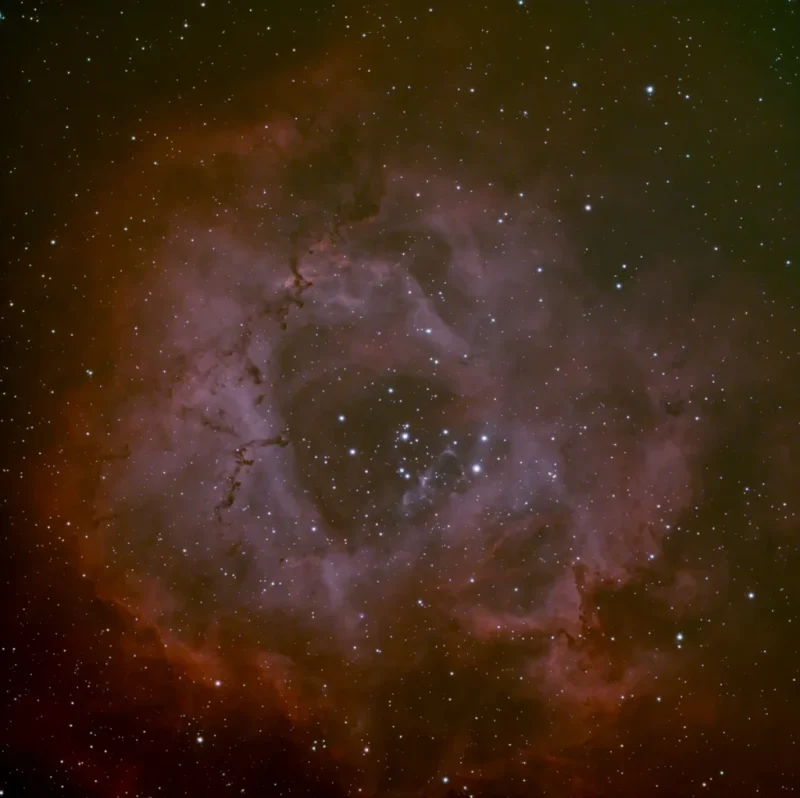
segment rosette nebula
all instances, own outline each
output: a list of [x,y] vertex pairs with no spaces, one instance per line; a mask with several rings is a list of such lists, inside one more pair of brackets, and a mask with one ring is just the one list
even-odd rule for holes
[[792,5],[719,13],[710,6],[542,7],[528,1],[486,6],[335,6],[281,11],[208,1],[179,8],[40,8],[2,18],[13,55],[8,171],[10,276],[4,313],[8,452],[6,519],[12,532],[4,651],[11,655],[2,746],[5,794],[112,796],[663,796],[788,794],[797,788],[798,443],[797,173],[797,56]]

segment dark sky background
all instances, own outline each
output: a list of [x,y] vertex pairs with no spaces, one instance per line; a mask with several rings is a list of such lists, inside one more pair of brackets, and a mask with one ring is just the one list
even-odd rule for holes
[[10,543],[3,570],[3,709],[0,727],[0,796],[122,798],[233,796],[560,798],[793,795],[800,789],[800,553],[800,283],[798,275],[800,21],[796,2],[503,2],[288,3],[283,2],[1,2],[3,253],[2,515]]

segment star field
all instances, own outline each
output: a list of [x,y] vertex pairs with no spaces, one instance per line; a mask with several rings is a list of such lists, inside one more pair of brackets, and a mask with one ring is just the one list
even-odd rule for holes
[[249,4],[232,1],[109,4],[80,1],[8,4],[0,16],[5,79],[3,366],[3,514],[9,533],[3,651],[7,662],[0,758],[1,796],[390,796],[491,797],[793,795],[800,786],[798,710],[800,319],[797,265],[799,35],[796,3],[396,3]]

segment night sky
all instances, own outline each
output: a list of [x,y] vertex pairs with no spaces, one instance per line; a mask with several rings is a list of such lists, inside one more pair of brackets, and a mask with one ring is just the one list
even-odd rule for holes
[[794,1],[692,2],[322,2],[7,0],[0,2],[2,158],[2,522],[8,533],[3,572],[0,796],[44,798],[310,797],[315,798],[611,798],[796,795],[800,790],[800,12]]

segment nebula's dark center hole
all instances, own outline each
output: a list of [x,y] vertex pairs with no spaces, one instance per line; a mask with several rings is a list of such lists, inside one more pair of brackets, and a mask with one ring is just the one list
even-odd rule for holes
[[328,525],[344,534],[384,531],[401,517],[405,497],[434,476],[438,483],[453,487],[463,471],[454,452],[443,454],[448,448],[448,439],[457,433],[459,411],[457,397],[441,382],[405,375],[377,375],[348,369],[332,373],[306,386],[291,399],[289,427],[298,462],[299,478],[303,488],[313,496],[319,511]]

